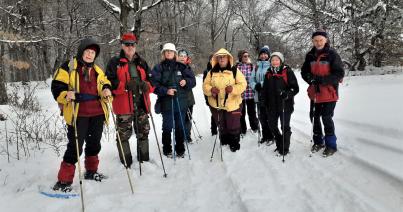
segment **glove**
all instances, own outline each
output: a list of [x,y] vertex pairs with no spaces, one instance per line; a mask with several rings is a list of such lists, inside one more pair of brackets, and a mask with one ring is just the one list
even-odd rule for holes
[[280,95],[280,98],[284,99],[282,100],[287,100],[289,97],[288,92],[284,90],[285,91],[281,91],[279,95]]
[[144,81],[141,81],[140,84],[140,88],[143,93],[148,93],[149,92],[149,88],[148,84]]
[[211,90],[212,96],[215,97],[220,93],[220,90],[218,88],[214,87],[212,87]]
[[313,79],[312,79],[310,84],[317,85],[323,84],[323,77],[319,76],[315,76],[317,75],[313,76]]
[[127,82],[125,88],[127,89],[125,90],[131,91],[135,91],[136,89],[137,84],[136,84],[135,80],[131,80]]
[[260,83],[257,83],[255,86],[255,90],[259,92],[260,92],[260,91],[262,87]]
[[233,87],[230,85],[226,87],[225,90],[226,93],[229,94],[233,91]]

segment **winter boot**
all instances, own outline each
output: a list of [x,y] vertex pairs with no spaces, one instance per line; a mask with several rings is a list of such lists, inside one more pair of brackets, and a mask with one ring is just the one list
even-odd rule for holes
[[99,182],[100,182],[104,179],[106,179],[108,178],[104,175],[95,171],[96,172],[92,171],[89,171],[87,170],[84,175],[84,179],[89,180],[93,180]]
[[315,153],[319,151],[326,146],[323,144],[314,144],[311,149],[311,152],[314,153]]
[[322,154],[323,154],[323,158],[324,157],[332,156],[336,151],[337,153],[337,150],[329,147],[326,147]]
[[235,152],[240,149],[240,136],[239,134],[237,135],[228,135],[228,137],[230,144],[230,150],[233,152]]
[[168,157],[172,157],[172,153],[171,138],[171,133],[167,132],[163,132],[162,135],[163,152],[164,155]]
[[70,182],[64,182],[58,181],[53,187],[52,189],[55,191],[70,192],[72,191],[72,183]]
[[221,144],[221,145],[225,146],[223,145],[229,145],[228,135],[226,134],[220,134],[220,139],[219,137]]
[[121,149],[119,143],[120,142],[117,142],[117,146],[120,160],[123,165],[124,165],[124,159],[125,159],[126,161],[127,167],[130,168],[132,164],[132,157],[131,152],[130,145],[128,141],[121,141],[123,152],[125,154],[123,154],[125,158],[122,156]]

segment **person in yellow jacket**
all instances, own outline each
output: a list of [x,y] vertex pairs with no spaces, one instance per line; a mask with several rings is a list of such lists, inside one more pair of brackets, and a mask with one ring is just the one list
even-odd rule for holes
[[243,74],[234,65],[233,57],[227,50],[222,48],[215,53],[211,60],[212,69],[208,72],[203,84],[203,89],[204,93],[207,97],[208,101],[214,120],[219,128],[220,136],[220,140],[223,145],[229,144],[232,153],[240,149],[240,134],[241,128],[240,124],[242,97],[241,95],[245,90],[247,86],[247,82]]
[[[81,155],[84,141],[86,142],[85,153],[85,167],[86,171],[84,177],[86,179],[101,181],[105,176],[97,172],[99,162],[98,155],[101,149],[101,140],[104,122],[107,122],[109,112],[106,103],[111,95],[111,84],[100,67],[94,64],[95,59],[99,54],[100,48],[94,39],[88,38],[81,40],[76,57],[71,60],[66,62],[58,69],[54,75],[51,87],[52,94],[55,99],[62,107],[62,112],[67,125],[67,131],[68,143],[58,174],[58,180],[52,189],[67,192],[71,191],[71,185],[73,181],[75,169],[75,164],[77,160],[76,138],[78,141],[79,145],[79,155]],[[75,133],[75,127],[77,131],[77,139]]]

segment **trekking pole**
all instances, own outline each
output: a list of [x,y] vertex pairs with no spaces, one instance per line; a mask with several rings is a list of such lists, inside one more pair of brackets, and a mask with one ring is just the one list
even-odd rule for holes
[[112,109],[110,97],[108,97],[108,101],[107,105],[109,110],[111,111],[112,117],[115,127],[117,135],[120,151],[123,157],[123,159],[124,165],[126,169],[127,175],[131,190],[132,194],[134,194],[134,191],[133,186],[129,172],[129,167],[127,166],[126,157],[124,154],[123,148],[120,136],[118,129],[117,123],[116,122],[116,118],[114,113]]
[[177,95],[176,98],[175,97],[178,106],[179,116],[181,122],[183,133],[183,135],[186,146],[188,153],[189,160],[191,160],[190,152],[189,149],[188,144],[188,140],[186,134],[186,132],[184,124],[184,120],[182,118],[182,114],[180,108],[181,108],[180,105]]
[[282,153],[283,158],[282,160],[283,164],[285,161],[284,159],[285,155],[285,146],[284,148],[285,140],[285,135],[284,131],[285,125],[284,119],[285,120],[284,116],[286,115],[284,115],[285,111],[285,101],[286,100],[282,99],[282,151],[283,155]]
[[195,120],[194,122],[193,117],[190,112],[189,107],[187,112],[190,118],[190,119],[193,123],[196,129],[199,139],[203,140],[202,139],[202,136],[200,134],[197,126]]
[[161,151],[160,148],[160,147],[157,134],[156,131],[155,125],[151,109],[149,105],[148,106],[148,101],[146,101],[148,100],[144,101],[148,110],[150,114],[152,124],[154,133],[156,140],[158,150],[162,166],[164,174],[165,175],[163,175],[166,179],[167,175],[164,164]]
[[[216,137],[214,141],[213,148],[210,159],[210,162],[212,162],[214,156],[215,148],[217,142],[217,138],[221,137],[220,136],[220,122],[219,124],[220,120],[220,110],[221,109],[217,108],[217,119],[218,125],[217,123],[218,129],[218,133],[217,131]],[[222,144],[220,140],[220,147],[221,157],[221,161],[223,161],[222,152]]]
[[[198,142],[195,132],[193,128],[193,125],[191,125],[191,130],[193,133],[193,135],[197,143],[198,143]],[[191,120],[191,116],[189,112],[188,113],[187,111],[187,116],[189,120]],[[189,111],[189,109],[187,110]]]
[[172,117],[173,122],[172,131],[172,138],[173,136],[172,142],[173,146],[172,144],[173,153],[174,165],[176,161],[176,153],[175,149],[176,143],[175,132],[176,134],[175,125],[175,120],[174,107],[174,103],[173,96],[171,97],[171,101]]
[[79,182],[80,188],[81,203],[82,207],[82,212],[86,211],[85,210],[84,197],[83,189],[83,185],[81,169],[80,157],[79,148],[78,136],[77,129],[77,125],[76,127],[77,122],[77,118],[75,108],[76,105],[73,99],[72,101],[72,105],[73,121],[74,133],[75,139],[76,153],[78,169]]
[[[312,105],[312,118],[311,123],[312,127],[311,132],[311,143],[313,143],[314,129],[315,112],[316,110],[316,97],[317,95],[315,90],[314,99]],[[313,153],[311,149],[309,156],[310,157],[312,157]]]

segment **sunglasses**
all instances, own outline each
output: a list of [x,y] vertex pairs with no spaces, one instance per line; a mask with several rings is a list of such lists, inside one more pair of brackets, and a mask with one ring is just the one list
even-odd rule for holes
[[123,43],[124,45],[128,47],[131,46],[135,46],[135,43]]

